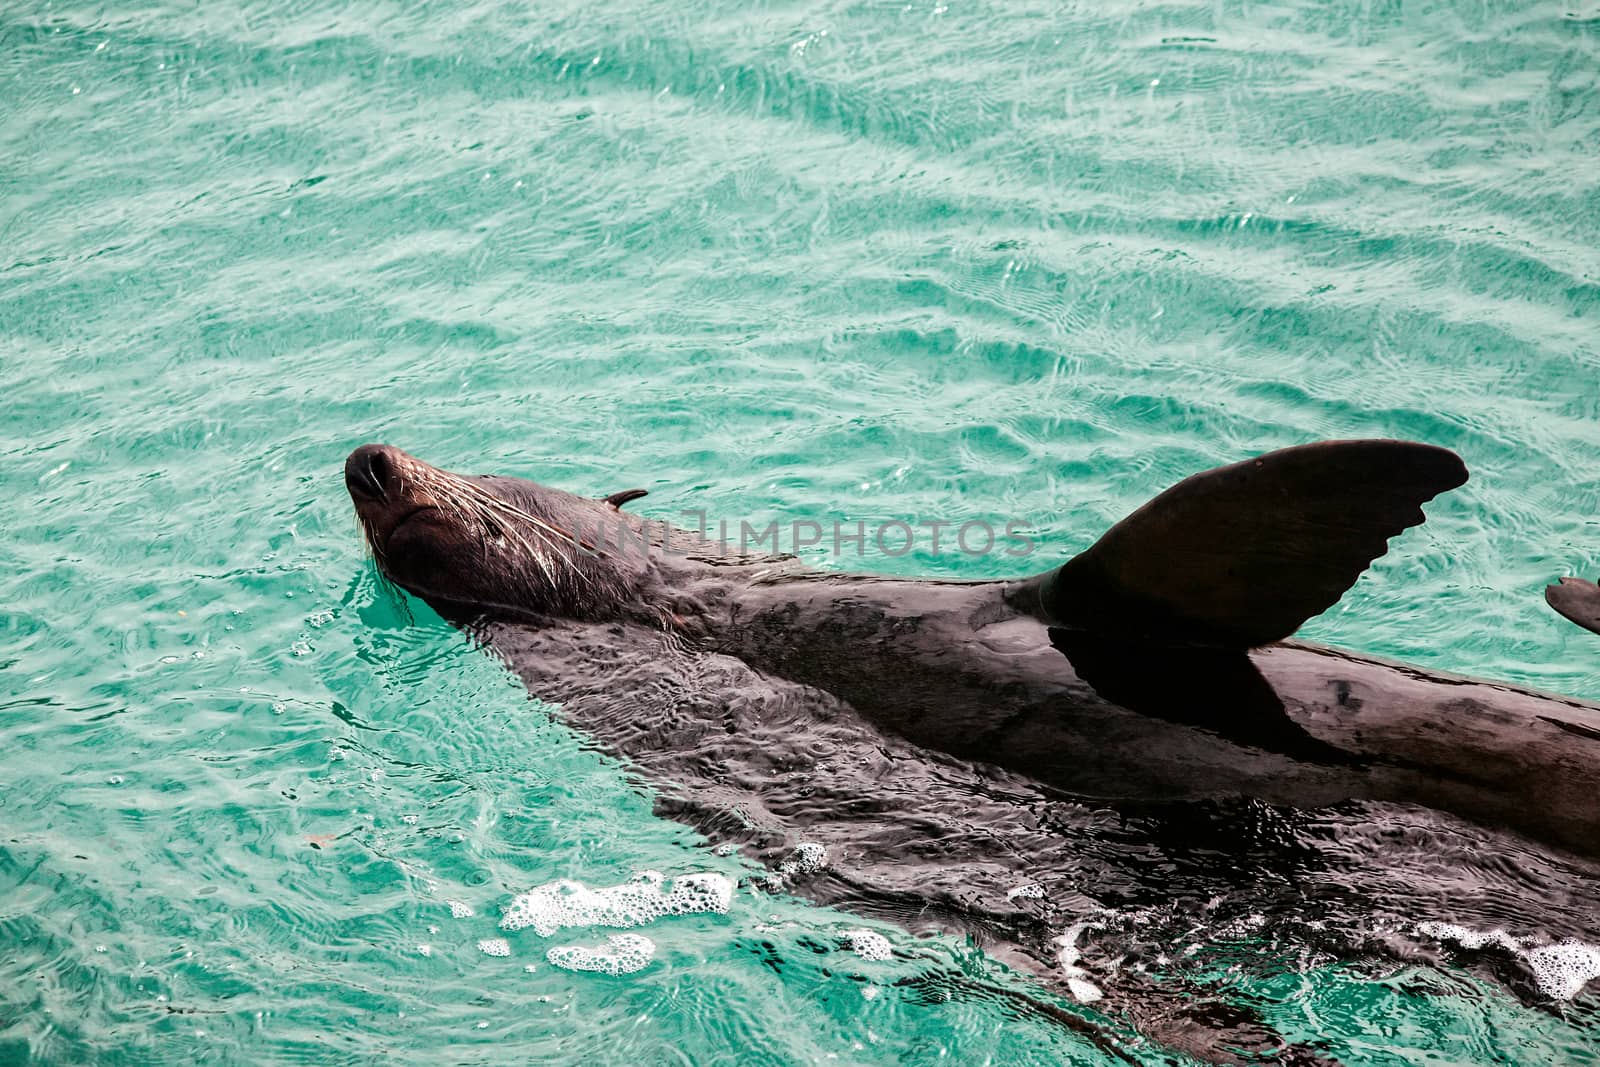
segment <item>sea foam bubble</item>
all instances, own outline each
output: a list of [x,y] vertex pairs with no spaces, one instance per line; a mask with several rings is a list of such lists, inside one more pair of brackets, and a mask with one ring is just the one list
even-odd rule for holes
[[854,929],[846,932],[843,937],[852,951],[865,960],[878,961],[891,959],[893,955],[892,945],[886,937],[876,932],[864,929]]
[[1533,938],[1512,936],[1502,930],[1478,931],[1454,923],[1424,922],[1417,928],[1422,934],[1443,941],[1451,941],[1466,949],[1477,950],[1493,945],[1520,957],[1530,969],[1537,987],[1542,994],[1555,1000],[1571,1000],[1591,981],[1600,977],[1600,947],[1570,938],[1552,944],[1538,945]]
[[1100,923],[1081,922],[1070,926],[1066,932],[1053,940],[1057,950],[1057,960],[1072,996],[1080,1003],[1094,1003],[1102,998],[1103,993],[1088,977],[1088,972],[1077,963],[1081,957],[1081,950],[1077,944],[1078,938],[1087,930],[1100,928]]
[[637,972],[647,966],[653,958],[656,946],[650,939],[638,934],[618,934],[607,937],[604,948],[593,948],[575,945],[553,947],[547,952],[546,959],[553,965],[567,970],[605,973],[613,976]]
[[791,855],[781,863],[778,869],[782,874],[809,874],[818,872],[828,864],[828,851],[825,845],[815,842],[804,841],[797,844]]
[[645,925],[663,916],[702,913],[726,913],[732,904],[733,884],[727,877],[710,871],[679,876],[666,888],[662,874],[649,870],[618,886],[591,888],[571,879],[544,884],[516,897],[505,910],[499,926],[507,931],[530,927],[547,938],[562,929],[596,927],[630,928]]

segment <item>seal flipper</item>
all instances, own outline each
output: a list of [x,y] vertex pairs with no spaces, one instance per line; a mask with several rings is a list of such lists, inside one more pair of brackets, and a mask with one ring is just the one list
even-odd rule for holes
[[1189,477],[1168,489],[1112,527],[1093,546],[1054,571],[1030,579],[1011,595],[1024,604],[1031,591],[1042,614],[1057,625],[1161,642],[1249,649],[1288,637],[1306,620],[1329,608],[1387,546],[1388,539],[1425,519],[1420,505],[1468,480],[1462,459],[1447,449],[1404,440],[1328,441],[1288,448]]
[[613,493],[601,499],[605,503],[620,510],[621,506],[629,502],[648,495],[648,491],[641,488],[634,488]]
[[1544,593],[1547,603],[1561,615],[1579,626],[1596,633],[1600,633],[1600,587],[1593,582],[1573,577],[1562,577],[1557,583],[1547,586]]
[[1047,632],[1052,645],[1067,658],[1075,673],[1105,699],[1143,715],[1210,731],[1243,745],[1305,761],[1336,765],[1355,765],[1361,762],[1355,755],[1318,739],[1288,715],[1280,698],[1256,667],[1245,649],[1192,646],[1154,646],[1142,643],[1131,644],[1095,633],[1051,627]]

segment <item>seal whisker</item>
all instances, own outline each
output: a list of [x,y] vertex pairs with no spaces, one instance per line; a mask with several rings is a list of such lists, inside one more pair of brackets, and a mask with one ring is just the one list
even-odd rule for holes
[[[428,501],[446,512],[465,528],[476,530],[487,540],[494,530],[522,556],[535,565],[548,583],[557,590],[564,588],[563,578],[588,585],[590,578],[576,567],[561,541],[597,554],[598,550],[581,539],[464,478],[429,467],[407,465],[417,484],[417,497]],[[497,518],[510,519],[515,522],[497,522]]]

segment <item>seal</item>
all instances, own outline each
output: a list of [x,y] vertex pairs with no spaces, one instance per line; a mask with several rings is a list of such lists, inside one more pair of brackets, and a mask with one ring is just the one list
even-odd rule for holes
[[[1575,854],[1540,852],[1556,869],[1542,927],[1575,937],[1567,884],[1593,885],[1600,830],[1600,705],[1490,682],[1469,680],[1289,639],[1302,623],[1332,605],[1398,533],[1423,521],[1422,504],[1467,481],[1459,456],[1424,443],[1381,441],[1319,441],[1188,477],[1116,525],[1088,550],[1047,571],[1018,579],[935,581],[817,572],[788,557],[752,557],[620,510],[642,490],[589,499],[513,477],[454,475],[387,445],[362,445],[347,458],[345,480],[379,572],[479,640],[572,722],[648,774],[661,812],[752,850],[808,897],[910,925],[966,931],[1003,960],[1060,979],[1062,927],[1109,914],[1167,914],[1175,898],[1260,912],[1262,881],[1285,869],[1318,871],[1339,910],[1413,889],[1396,914],[1437,898],[1437,867],[1395,856],[1386,813],[1401,812],[1408,831],[1527,852],[1529,841]],[[798,840],[822,848],[831,859],[803,880],[783,858]],[[1215,1039],[1219,1015],[1210,1012],[1205,1049],[1248,1046],[1242,1023]],[[1126,1005],[1145,999],[1148,985],[1121,973],[1106,994]],[[1465,863],[1455,882],[1490,892],[1501,875]],[[1160,1038],[1183,1048],[1196,1028],[1165,1013]],[[1302,889],[1298,912],[1311,915],[1319,889]],[[1147,877],[1152,847],[1165,857],[1158,880]]]

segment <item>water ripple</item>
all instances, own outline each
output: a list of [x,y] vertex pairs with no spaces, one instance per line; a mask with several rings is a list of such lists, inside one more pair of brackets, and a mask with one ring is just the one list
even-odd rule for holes
[[[4,711],[0,1059],[83,1062],[393,1057],[641,1062],[1035,1060],[1100,1061],[1077,1037],[947,975],[1009,981],[1001,965],[954,939],[921,942],[914,973],[887,977],[839,946],[840,916],[772,894],[735,897],[733,930],[687,919],[626,982],[478,952],[498,906],[531,886],[571,876],[614,885],[640,869],[754,868],[659,819],[632,778],[428,613],[376,584],[338,481],[338,458],[364,439],[390,439],[445,465],[528,474],[583,493],[649,486],[642,512],[669,519],[695,507],[734,519],[1019,517],[1039,534],[1043,560],[1063,558],[1177,477],[1267,448],[1328,436],[1410,435],[1459,449],[1474,473],[1307,635],[1432,666],[1600,698],[1595,641],[1547,612],[1538,590],[1558,573],[1600,574],[1600,347],[1599,42],[1593,10],[1561,3],[1221,6],[1212,3],[814,2],[713,11],[703,6],[273,0],[199,9],[162,0],[133,9],[26,0],[1,12],[0,365],[4,370]],[[1216,947],[1219,974],[1277,1026],[1356,1064],[1402,1053],[1472,1063],[1593,1059],[1593,1004],[1557,1017],[1526,1011],[1510,964],[1426,959],[1382,974],[1300,958],[1304,928]],[[1477,843],[1423,827],[1373,840],[1344,825],[1352,864],[1389,849],[1418,871],[1472,869],[1475,918],[1514,926],[1519,901],[1561,880],[1534,854],[1465,858]],[[921,553],[863,564],[884,571],[992,577],[999,562]],[[1150,914],[1140,936],[1188,934],[1193,916]],[[919,830],[932,854],[952,851],[954,828],[934,815]],[[873,798],[821,792],[806,800],[871,817]],[[1033,828],[993,827],[993,848],[1012,857]],[[1576,912],[1542,936],[1596,937]],[[1083,886],[1057,888],[1064,907],[1088,905]],[[927,892],[960,895],[956,870]]]

